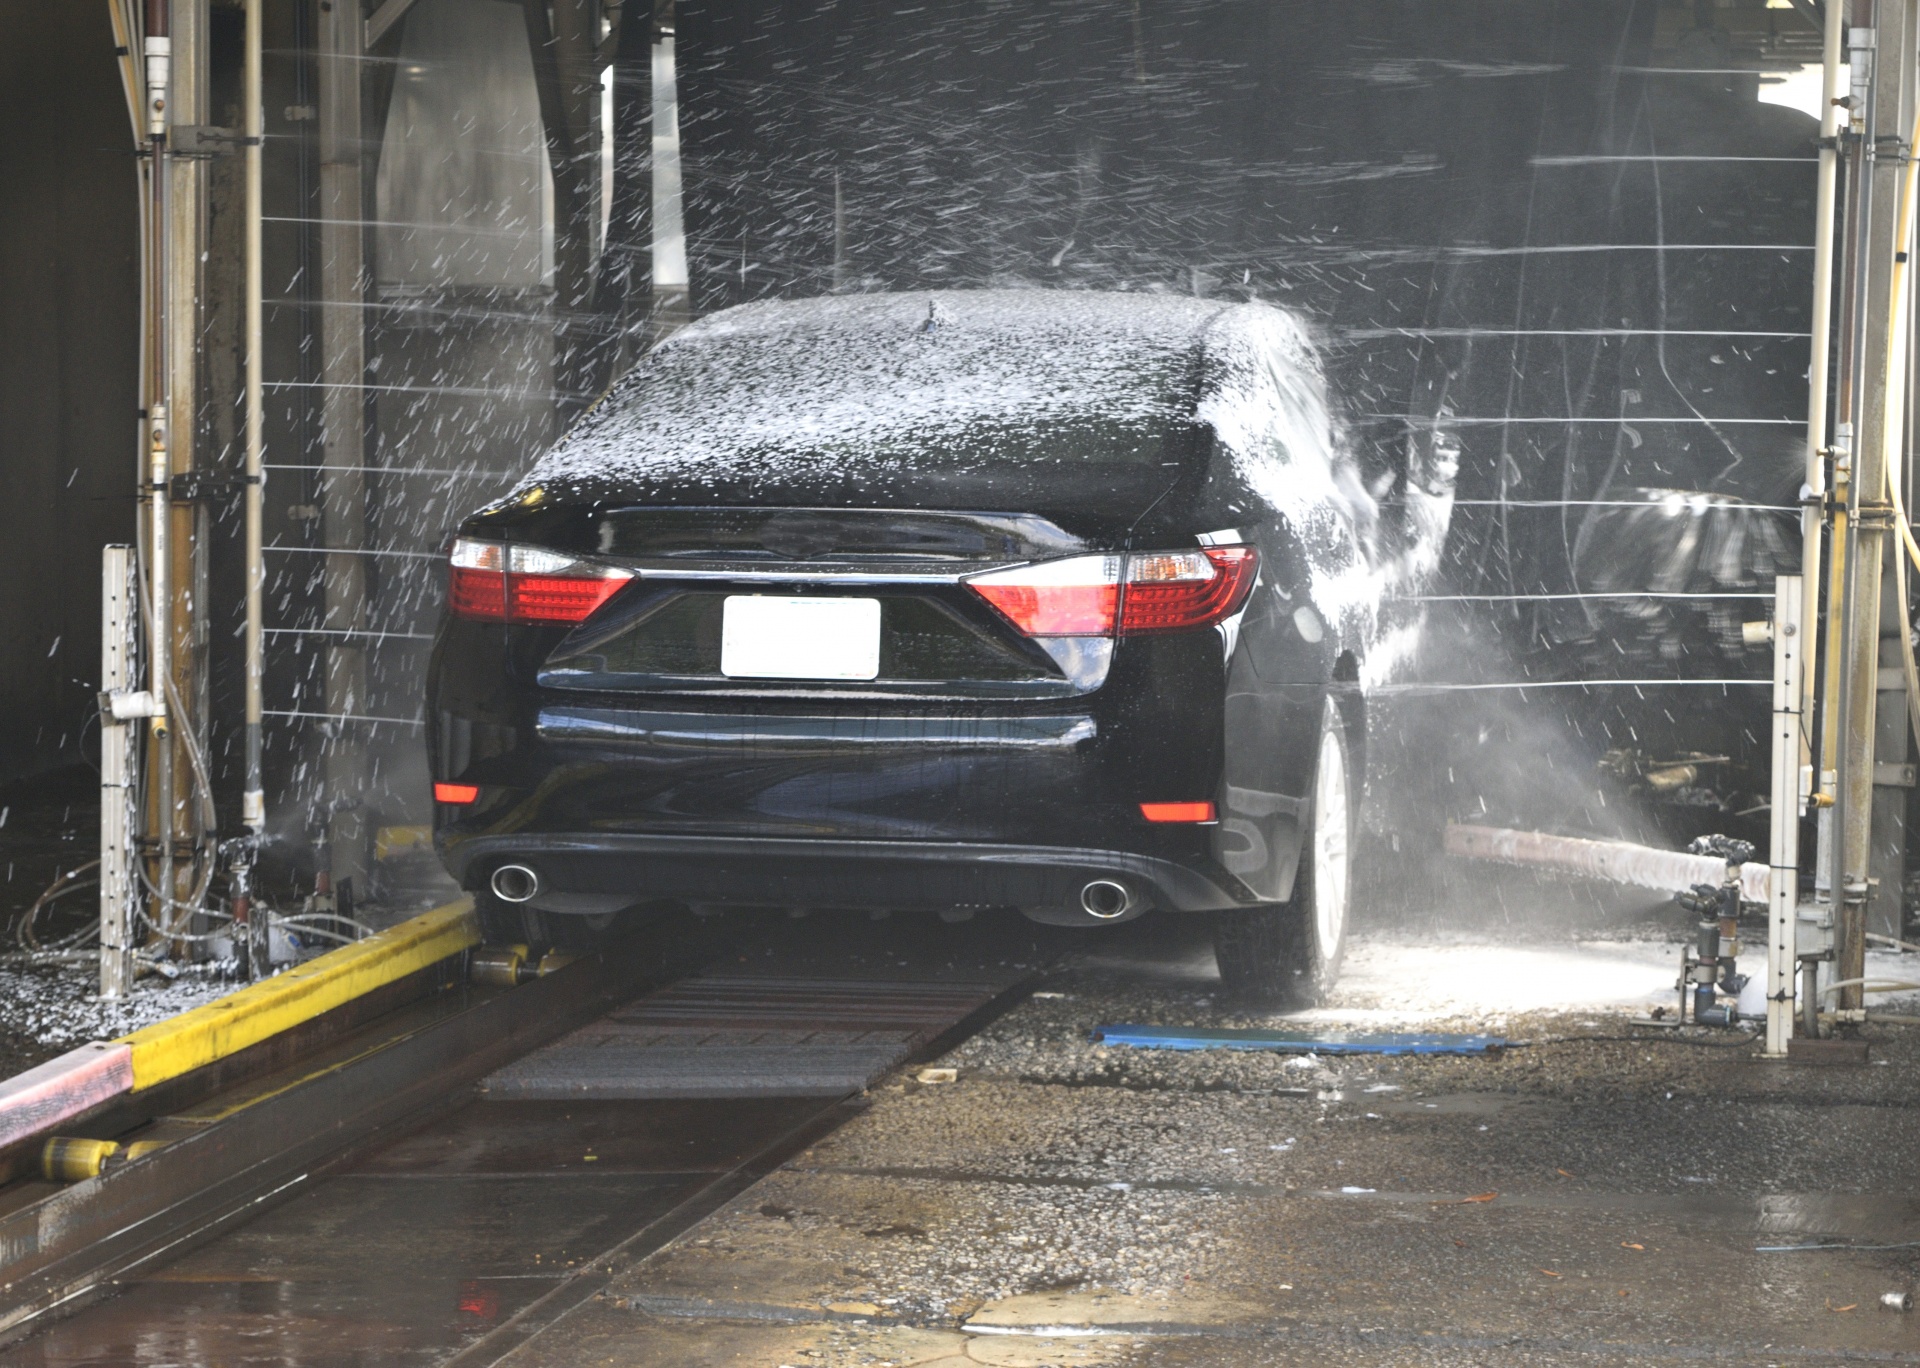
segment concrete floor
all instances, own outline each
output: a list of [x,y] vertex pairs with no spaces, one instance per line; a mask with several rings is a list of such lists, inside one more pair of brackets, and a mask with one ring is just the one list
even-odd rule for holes
[[868,1110],[508,1358],[515,1365],[722,1365],[1300,1365],[1920,1362],[1920,1317],[1881,1309],[1880,1296],[1920,1280],[1920,1248],[1757,1253],[1763,1244],[1920,1242],[1920,1031],[1875,1027],[1872,1065],[1843,1070],[1758,1061],[1749,1048],[1560,1037],[1631,1034],[1627,1016],[1669,999],[1681,922],[1643,904],[1596,917],[1581,899],[1540,889],[1552,914],[1525,927],[1468,918],[1440,937],[1368,930],[1336,1001],[1306,1020],[1489,1027],[1528,1044],[1489,1058],[1368,1061],[1123,1051],[1089,1043],[1087,1031],[1109,1021],[1244,1025],[1255,1020],[1220,1005],[1198,926],[1174,924],[1091,942],[1031,1000],[951,1055],[957,1082],[894,1081],[875,1090]]
[[[552,1368],[1138,1365],[1598,1365],[1696,1360],[1750,1365],[1920,1362],[1920,1315],[1880,1309],[1880,1297],[1920,1281],[1920,1028],[1872,1027],[1873,1063],[1850,1069],[1759,1061],[1736,1033],[1639,1039],[1629,1018],[1670,999],[1685,915],[1656,902],[1473,869],[1446,913],[1361,926],[1341,988],[1325,1008],[1285,1019],[1248,1014],[1221,1000],[1202,921],[1170,919],[1064,938],[1068,946],[1032,997],[947,1056],[955,1082],[898,1076],[872,1090],[857,1117],[556,1319],[501,1361]],[[123,1295],[0,1354],[36,1368],[93,1364],[427,1365],[496,1328],[788,1123],[779,1105],[622,1103],[575,1106],[481,1103],[364,1160],[314,1193],[141,1280]],[[1490,1057],[1392,1060],[1124,1050],[1092,1042],[1093,1027],[1127,1021],[1183,1025],[1374,1025],[1496,1031],[1516,1044]],[[961,926],[820,916],[781,933],[816,957],[899,942],[917,956],[1033,959],[1027,923],[984,917]],[[1914,1247],[1763,1252],[1757,1247],[1831,1242]],[[1915,978],[1889,955],[1872,972]]]

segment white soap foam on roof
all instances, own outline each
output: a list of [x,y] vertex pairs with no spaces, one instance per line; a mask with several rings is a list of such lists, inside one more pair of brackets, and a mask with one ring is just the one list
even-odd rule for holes
[[977,427],[1092,421],[1123,425],[1165,424],[1194,417],[1187,375],[1203,331],[1217,316],[1249,307],[1176,296],[1037,290],[992,290],[840,296],[739,306],[699,320],[655,349],[523,480],[523,487],[593,478],[640,478],[663,474],[733,475],[842,465],[849,460],[897,461],[898,444]]

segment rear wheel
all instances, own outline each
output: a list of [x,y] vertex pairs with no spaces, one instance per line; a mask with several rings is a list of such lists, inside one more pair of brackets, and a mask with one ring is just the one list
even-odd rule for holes
[[1344,955],[1351,889],[1352,804],[1346,738],[1337,707],[1329,700],[1323,718],[1305,840],[1290,902],[1214,914],[1214,949],[1224,987],[1233,996],[1260,1006],[1309,1007],[1321,1001],[1334,984]]

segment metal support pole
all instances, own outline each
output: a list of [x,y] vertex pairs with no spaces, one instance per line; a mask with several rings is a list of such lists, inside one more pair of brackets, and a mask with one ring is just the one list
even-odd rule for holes
[[[1835,236],[1839,117],[1839,78],[1844,7],[1837,1],[1825,7],[1821,120],[1816,197],[1808,414],[1802,520],[1803,543],[1801,623],[1810,625],[1819,622],[1819,597],[1826,486],[1825,474],[1832,337],[1833,256]],[[1812,724],[1817,673],[1810,658],[1805,663],[1800,707],[1803,721]],[[1799,764],[1807,765],[1812,755],[1808,737],[1802,733]],[[1809,792],[1824,791],[1819,775],[1811,775]]]
[[[1839,862],[1835,976],[1856,985],[1842,990],[1839,1012],[1858,1011],[1862,1003],[1867,904],[1872,873],[1878,668],[1885,595],[1885,551],[1893,520],[1888,494],[1889,446],[1899,440],[1900,415],[1891,379],[1904,365],[1905,346],[1892,330],[1894,258],[1913,91],[1915,0],[1884,0],[1876,6],[1872,81],[1867,103],[1867,205],[1858,236],[1855,382],[1851,388],[1856,427],[1848,501],[1850,534],[1846,551],[1838,747]],[[1865,43],[1856,38],[1856,58],[1865,55]]]
[[690,279],[685,237],[675,50],[671,0],[659,0],[654,11],[656,31],[651,63],[653,124],[652,155],[652,282],[654,301],[654,340],[658,340],[690,322]]
[[262,470],[264,437],[263,356],[262,164],[264,129],[262,81],[262,0],[246,0],[244,65],[245,203],[244,221],[245,513],[245,775],[242,805],[242,821],[257,839],[265,829],[265,808],[262,784],[263,644],[263,501]]
[[1803,646],[1801,576],[1778,576],[1776,582],[1773,630],[1774,644],[1772,769],[1769,862],[1769,931],[1767,953],[1766,1054],[1783,1056],[1792,1033],[1799,867],[1799,776],[1802,739],[1801,718]]
[[[366,291],[362,94],[364,29],[358,4],[322,4],[319,32],[320,283],[324,306],[320,312],[322,407],[322,450],[320,488],[326,556],[323,629],[339,635],[326,649],[325,712],[337,718],[367,713],[368,696],[365,651],[357,642],[366,625],[366,521],[365,436],[366,420],[364,303]],[[352,879],[363,885],[368,846],[364,800],[367,787],[366,747],[359,723],[328,723],[322,763],[325,840],[333,889]]]
[[162,887],[175,904],[166,920],[185,929],[201,863],[214,859],[210,796],[192,756],[207,754],[206,649],[207,645],[208,507],[203,501],[173,498],[172,481],[193,475],[200,464],[200,395],[207,160],[182,154],[175,128],[208,125],[211,0],[169,0],[171,23],[171,86],[168,107],[168,211],[171,218],[163,267],[166,276],[170,418],[166,503],[169,595],[155,600],[154,611],[168,637],[170,742],[167,815],[174,849]]
[[155,791],[149,811],[160,852],[153,883],[163,896],[154,909],[156,920],[164,922],[173,886],[173,770],[167,692],[171,668],[170,633],[165,627],[166,606],[170,601],[169,508],[171,372],[168,362],[169,254],[169,188],[172,170],[167,154],[172,52],[168,0],[148,0],[144,43],[150,198],[148,229],[147,359],[149,364],[146,468],[142,476],[148,516],[146,556],[147,658],[152,706],[147,729]]
[[107,999],[124,998],[134,982],[132,910],[134,894],[134,747],[132,723],[118,719],[106,699],[131,690],[134,682],[134,639],[138,615],[131,546],[110,544],[104,548],[102,580],[100,793],[99,968],[100,995]]

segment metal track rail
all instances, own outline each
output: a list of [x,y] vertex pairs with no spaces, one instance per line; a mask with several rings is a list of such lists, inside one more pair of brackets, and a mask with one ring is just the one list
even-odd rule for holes
[[[296,1212],[339,1201],[339,1182],[394,1182],[432,1204],[417,1162],[451,1127],[524,1148],[535,1131],[576,1159],[594,1106],[627,1110],[599,1134],[631,1133],[644,1118],[677,1108],[705,1159],[667,1165],[654,1196],[580,1229],[580,1255],[479,1333],[419,1346],[465,1366],[493,1362],[589,1300],[622,1270],[646,1257],[859,1111],[862,1079],[945,1052],[1022,996],[1033,974],[1003,970],[968,992],[936,972],[922,980],[933,1010],[904,1003],[899,979],[870,981],[871,1010],[862,1017],[853,980],[765,976],[757,993],[752,976],[688,977],[720,947],[678,920],[517,988],[483,989],[453,980],[460,961],[441,966],[426,996],[394,1006],[407,987],[395,985],[379,1016],[363,1003],[358,1017],[276,1044],[277,1055],[230,1061],[174,1081],[144,1099],[101,1109],[68,1133],[155,1142],[153,1151],[66,1187],[20,1180],[0,1193],[0,1345],[39,1331],[88,1339],[150,1329],[157,1305],[191,1318],[178,1304],[175,1259],[252,1259],[249,1253],[221,1254],[235,1235],[277,1207]],[[738,1094],[602,1090],[603,1101],[485,1100],[484,1080],[527,1076],[529,1065],[546,1058],[569,1080],[568,1052],[606,1032],[666,1032],[668,1078],[678,1080],[686,1052],[708,1028],[727,1077],[726,1051],[755,1038],[777,1058],[810,1033],[837,1060],[847,1035],[897,1042],[833,1092],[748,1080]],[[520,1158],[506,1174],[523,1208],[565,1205],[538,1194],[580,1183],[579,1173]],[[765,1107],[757,1122],[727,1137],[726,1107]],[[240,1241],[298,1245],[270,1232]],[[140,1300],[156,1281],[170,1290],[165,1298]],[[123,1289],[132,1300],[90,1306]],[[646,1101],[691,1095],[708,1101]]]
[[87,1180],[60,1188],[29,1180],[0,1193],[0,1334],[10,1340],[54,1310],[72,1310],[136,1269],[184,1250],[296,1193],[327,1165],[465,1098],[485,1074],[599,1015],[658,979],[659,959],[632,953],[590,957],[518,988],[487,990],[458,985],[398,1010],[292,1064],[155,1116],[131,1133],[120,1129],[139,1116],[104,1114],[72,1128],[78,1132],[161,1142],[158,1150]]

